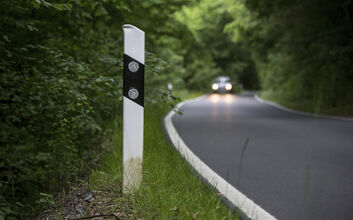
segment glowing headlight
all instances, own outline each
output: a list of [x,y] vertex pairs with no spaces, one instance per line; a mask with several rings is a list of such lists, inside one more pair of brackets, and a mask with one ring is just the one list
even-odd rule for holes
[[226,83],[225,89],[227,90],[231,90],[232,88],[232,86],[229,82],[227,85]]
[[219,88],[218,84],[214,83],[212,86],[213,91],[214,90],[218,90]]

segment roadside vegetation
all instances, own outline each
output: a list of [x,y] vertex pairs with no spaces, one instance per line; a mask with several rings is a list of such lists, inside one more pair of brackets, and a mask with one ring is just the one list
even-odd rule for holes
[[[121,133],[121,121],[123,37],[121,26],[126,23],[131,23],[146,32],[146,107],[157,106],[159,110],[152,116],[160,123],[160,116],[181,100],[168,94],[167,83],[172,83],[179,96],[188,95],[187,91],[210,92],[210,83],[216,76],[229,75],[238,86],[248,90],[261,90],[263,97],[304,110],[328,114],[353,115],[353,71],[351,67],[353,56],[353,1],[308,0],[304,2],[275,0],[172,0],[168,1],[154,0],[145,1],[131,0],[14,0],[0,2],[0,128],[0,219],[17,219],[34,217],[43,206],[51,206],[56,194],[88,177],[92,168],[99,167],[101,157],[107,149],[107,140],[119,141]],[[147,164],[145,176],[146,183],[134,202],[139,213],[151,216],[153,212],[162,216],[170,214],[166,210],[175,208],[186,216],[186,207],[196,208],[187,194],[179,196],[190,203],[181,204],[177,201],[149,207],[141,201],[157,200],[155,172],[161,172],[162,165],[152,168]],[[168,146],[161,140],[160,131],[152,122],[146,126],[155,126],[156,131],[145,136],[146,147],[153,142],[155,147]],[[205,196],[198,189],[202,188],[195,178],[189,183],[202,198],[209,198],[205,207],[214,207],[218,202],[208,190]],[[177,173],[186,165],[170,156],[176,154],[170,147],[164,147],[170,151],[164,156],[172,161],[161,158],[165,168],[174,163]],[[145,156],[147,161],[157,157],[153,147],[147,148]],[[178,186],[182,180],[175,177],[175,186],[169,186],[171,190]],[[205,212],[198,208],[200,217]],[[116,150],[116,158],[121,156]]]
[[[107,217],[127,219],[240,219],[240,213],[236,210],[229,209],[215,190],[201,181],[188,164],[179,154],[174,147],[169,144],[164,133],[162,120],[170,109],[168,103],[160,104],[145,105],[145,134],[143,180],[141,188],[133,195],[122,195],[122,135],[120,131],[122,127],[121,118],[117,120],[117,124],[111,125],[114,135],[104,143],[105,152],[99,160],[100,165],[92,169],[87,180],[83,180],[78,184],[73,186],[68,190],[51,199],[51,203],[48,207],[50,211],[41,213],[36,217],[53,219],[74,218]],[[196,92],[184,97],[196,97]]]

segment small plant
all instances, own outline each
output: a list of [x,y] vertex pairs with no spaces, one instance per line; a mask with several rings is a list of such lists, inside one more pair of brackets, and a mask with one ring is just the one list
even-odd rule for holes
[[40,199],[36,201],[37,204],[42,205],[46,205],[50,207],[51,208],[53,208],[54,204],[54,196],[50,194],[44,193],[40,193]]

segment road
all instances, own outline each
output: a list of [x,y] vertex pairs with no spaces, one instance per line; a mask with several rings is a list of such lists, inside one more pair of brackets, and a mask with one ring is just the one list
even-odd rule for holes
[[181,107],[182,115],[175,114],[172,119],[174,126],[190,150],[211,168],[246,196],[278,219],[321,219],[353,219],[353,123],[347,121],[327,119],[322,119],[294,114],[260,102],[249,96],[222,95],[212,94],[204,97],[194,102],[189,102]]

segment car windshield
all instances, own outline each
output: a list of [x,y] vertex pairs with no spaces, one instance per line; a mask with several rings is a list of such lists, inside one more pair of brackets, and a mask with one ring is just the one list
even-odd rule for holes
[[230,78],[228,77],[219,77],[217,78],[216,78],[215,82],[221,83],[230,82]]

